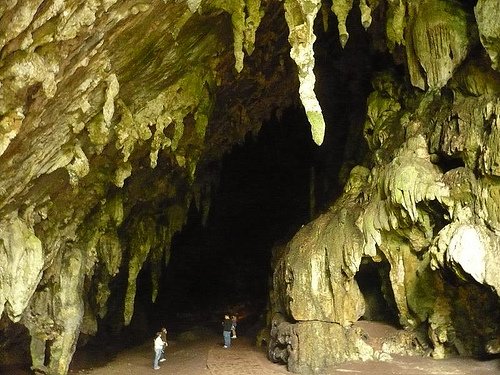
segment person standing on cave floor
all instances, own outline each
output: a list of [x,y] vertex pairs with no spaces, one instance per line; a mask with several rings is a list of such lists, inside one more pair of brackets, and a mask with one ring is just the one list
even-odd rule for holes
[[162,327],[161,332],[161,338],[164,344],[162,350],[162,352],[161,357],[159,361],[162,362],[166,360],[165,356],[165,352],[167,345],[168,347],[167,336],[167,331],[165,327]]
[[237,317],[234,315],[231,316],[232,324],[231,330],[232,334],[231,338],[233,339],[237,338],[236,330],[237,322]]
[[224,317],[224,321],[222,323],[223,328],[224,348],[229,348],[231,344],[231,338],[232,320],[228,317],[230,316],[226,314]]
[[154,340],[154,349],[155,353],[153,365],[153,369],[157,370],[160,369],[159,362],[160,359],[162,354],[162,351],[164,347],[164,343],[161,337],[162,333],[163,332],[158,332],[156,333],[156,337]]

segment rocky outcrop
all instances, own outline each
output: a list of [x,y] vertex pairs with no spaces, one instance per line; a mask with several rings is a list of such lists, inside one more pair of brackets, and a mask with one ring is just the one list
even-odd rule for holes
[[479,0],[474,10],[478,26],[481,42],[488,53],[491,60],[492,68],[498,71],[499,67],[499,49],[500,27],[495,20],[498,18],[500,10],[495,2],[490,2],[486,0]]
[[[458,143],[450,154],[444,133],[454,118],[434,116],[452,103],[443,104],[441,98],[432,93],[420,93],[413,109],[399,99],[407,95],[393,87],[390,80],[385,82],[392,90],[377,93],[383,101],[392,100],[393,105],[382,105],[371,97],[369,112],[383,113],[383,119],[370,118],[365,127],[368,144],[377,144],[371,169],[360,166],[354,168],[342,196],[329,210],[300,230],[276,260],[271,297],[272,314],[282,314],[288,325],[271,323],[271,358],[285,360],[291,370],[318,371],[318,361],[324,367],[344,360],[377,358],[375,352],[360,351],[358,346],[345,344],[344,357],[330,353],[331,344],[319,345],[309,351],[301,346],[300,358],[293,354],[300,339],[284,342],[289,333],[305,323],[309,325],[335,324],[339,326],[331,334],[342,337],[353,332],[353,323],[364,315],[364,304],[371,302],[359,289],[355,278],[363,259],[388,262],[390,267],[386,282],[380,286],[379,292],[391,306],[395,306],[401,327],[414,332],[427,332],[423,348],[429,346],[435,359],[455,354],[481,355],[490,350],[484,345],[500,334],[498,322],[498,260],[499,237],[496,228],[496,203],[491,200],[495,193],[494,175],[484,171],[477,177],[472,173],[485,155],[488,139],[483,132],[484,122],[466,122],[463,127],[480,138],[468,152],[476,156],[470,167],[460,166],[448,170],[443,158],[462,158]],[[485,94],[474,98],[477,110],[489,117],[487,107],[498,112],[498,96]],[[463,134],[453,125],[454,138],[469,139],[470,135]],[[382,107],[396,109],[391,113],[377,111]],[[389,96],[391,91],[403,96]],[[467,119],[465,113],[455,118]],[[363,337],[362,331],[357,333],[358,340]],[[386,132],[388,127],[401,129]],[[466,110],[457,106],[458,111]]]
[[[381,72],[372,81],[374,91],[369,95],[364,137],[372,153],[366,163],[353,169],[341,197],[324,213],[302,228],[282,251],[276,254],[270,303],[271,316],[280,316],[282,321],[270,320],[270,359],[287,363],[290,371],[315,372],[340,361],[382,358],[375,350],[360,350],[360,342],[365,342],[363,332],[356,332],[353,323],[365,314],[363,305],[371,303],[369,295],[358,287],[357,278],[363,276],[360,271],[362,262],[389,263],[389,270],[378,289],[388,305],[395,307],[400,327],[419,336],[417,352],[423,353],[428,346],[434,359],[453,355],[481,355],[492,352],[492,344],[499,336],[499,239],[496,198],[498,169],[499,74],[495,64],[494,39],[495,27],[488,26],[498,7],[480,1],[475,8],[477,27],[470,9],[460,9],[457,3],[445,1],[406,2],[389,1],[385,20],[389,47],[395,57],[400,57],[398,43],[404,46],[409,85],[389,70]],[[308,351],[306,327],[329,332],[331,342],[320,342]],[[341,355],[331,352],[340,343],[345,350]],[[482,46],[478,46],[475,28],[479,28]],[[358,339],[345,342],[344,338],[353,335]],[[334,331],[324,327],[335,325]],[[485,7],[491,7],[486,17]]]
[[[217,162],[234,143],[241,141],[248,132],[257,131],[274,110],[292,104],[297,87],[293,62],[289,57],[288,30],[280,3],[255,1],[177,1],[101,0],[89,1],[15,0],[0,3],[0,257],[0,316],[27,327],[31,340],[31,356],[34,369],[53,374],[66,374],[80,334],[95,335],[99,320],[115,317],[116,327],[129,323],[133,314],[139,272],[147,265],[151,273],[152,299],[156,299],[161,271],[168,262],[172,236],[183,227],[191,202],[207,215],[210,204],[210,191],[217,178]],[[125,292],[112,291],[111,283],[124,286]]]

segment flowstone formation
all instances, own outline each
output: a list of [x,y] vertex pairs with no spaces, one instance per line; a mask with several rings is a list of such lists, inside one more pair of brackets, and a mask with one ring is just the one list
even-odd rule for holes
[[210,204],[210,193],[218,178],[219,160],[232,145],[242,141],[248,132],[258,132],[262,122],[276,110],[294,104],[297,90],[297,79],[287,40],[288,30],[282,5],[271,1],[249,0],[234,1],[48,0],[8,0],[0,3],[0,327],[2,333],[0,362],[8,362],[7,352],[16,336],[19,345],[27,338],[33,370],[49,374],[66,374],[78,341],[96,334],[102,322],[117,332],[133,318],[138,275],[145,267],[151,280],[153,302],[158,293],[160,275],[169,259],[172,236],[183,227],[190,206],[194,205],[207,217]]
[[[384,31],[385,48],[392,53],[395,63],[375,74],[372,80],[373,91],[367,99],[367,113],[363,134],[370,151],[363,164],[352,169],[342,194],[327,211],[301,229],[285,247],[275,250],[268,322],[269,357],[276,362],[286,363],[290,371],[301,373],[317,372],[337,363],[349,360],[391,360],[391,354],[429,354],[438,359],[454,355],[481,356],[497,352],[500,333],[500,245],[499,196],[500,76],[497,59],[499,24],[496,18],[500,9],[499,2],[478,1],[474,9],[465,7],[460,2],[431,0],[416,2],[402,1],[370,2],[385,11],[373,18],[372,25]],[[376,269],[380,280],[377,293],[393,316],[381,317],[390,322],[394,317],[402,331],[400,339],[383,345],[380,351],[369,346],[365,332],[355,323],[377,309],[372,290],[362,289],[363,269],[367,265]],[[353,2],[334,2],[334,9],[343,9],[339,22],[340,37],[348,35],[342,21]]]

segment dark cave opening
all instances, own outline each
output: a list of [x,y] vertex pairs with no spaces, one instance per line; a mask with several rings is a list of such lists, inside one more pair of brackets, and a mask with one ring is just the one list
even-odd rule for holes
[[301,226],[310,220],[312,210],[311,191],[315,186],[311,181],[311,171],[320,164],[316,147],[311,140],[308,122],[302,109],[293,108],[284,112],[280,118],[275,118],[263,125],[258,136],[254,138],[248,136],[244,144],[237,146],[223,159],[219,187],[213,194],[210,213],[204,226],[201,213],[192,205],[187,223],[181,232],[174,237],[169,265],[165,268],[157,302],[152,307],[152,321],[180,328],[196,323],[207,323],[216,327],[224,313],[238,314],[242,320],[240,326],[242,330],[251,329],[266,308],[272,246],[275,242],[292,236]]
[[[128,330],[134,332],[133,336],[150,337],[152,332],[166,324],[174,334],[195,325],[208,325],[217,331],[224,313],[237,314],[240,318],[240,330],[254,334],[264,323],[263,318],[268,298],[268,286],[271,275],[271,260],[273,245],[290,240],[299,228],[327,208],[343,189],[338,175],[346,163],[346,153],[350,163],[359,162],[347,149],[348,139],[354,135],[349,127],[348,113],[341,110],[334,128],[328,128],[324,143],[320,148],[312,142],[310,127],[302,107],[288,109],[264,124],[256,138],[248,135],[244,143],[236,146],[222,160],[219,186],[212,195],[210,212],[204,226],[202,214],[192,203],[186,225],[173,238],[169,263],[163,270],[158,297],[155,303],[151,302],[150,271],[146,268],[141,272],[138,282],[134,316]],[[343,108],[346,98],[337,101],[330,99],[328,111]],[[362,106],[358,110],[362,112],[366,109]]]
[[370,48],[369,36],[359,23],[359,13],[355,9],[349,19],[350,40],[344,49],[340,47],[336,26],[322,32],[318,23],[318,38],[315,44],[317,85],[315,90],[322,107],[327,127],[323,144],[317,147],[311,139],[310,127],[302,106],[285,109],[274,116],[262,126],[258,136],[247,135],[244,143],[236,146],[222,160],[219,186],[212,196],[210,213],[206,225],[202,224],[202,215],[193,205],[189,212],[188,220],[182,231],[174,236],[169,264],[163,271],[159,294],[155,303],[151,303],[149,270],[144,269],[138,282],[135,313],[129,329],[140,332],[149,326],[148,339],[161,325],[168,325],[173,333],[197,324],[209,325],[218,331],[224,313],[237,313],[242,319],[240,329],[251,331],[262,322],[268,298],[268,285],[271,274],[270,262],[273,244],[289,240],[298,229],[324,210],[339,196],[351,167],[362,162],[368,148],[361,135],[366,111],[366,98],[372,89],[370,82],[374,70],[386,68],[390,61],[382,54]]
[[438,161],[434,163],[437,165],[442,169],[443,173],[445,173],[449,171],[457,168],[461,168],[465,167],[465,163],[463,159],[459,156],[455,157],[451,157],[447,155],[441,154],[437,155],[437,157]]
[[[174,336],[196,325],[208,326],[215,332],[220,332],[220,321],[225,313],[236,314],[241,318],[241,333],[251,335],[263,321],[262,317],[267,304],[272,252],[275,243],[289,240],[298,229],[328,207],[340,194],[348,172],[355,164],[362,164],[368,149],[362,137],[363,123],[366,116],[366,99],[371,90],[370,83],[374,71],[394,68],[400,74],[404,64],[394,65],[393,57],[386,52],[376,51],[369,34],[361,27],[359,11],[355,6],[348,18],[349,41],[345,48],[340,48],[338,34],[333,21],[328,30],[322,32],[318,29],[315,47],[317,84],[316,93],[323,109],[327,126],[325,140],[321,148],[313,144],[308,123],[302,107],[289,108],[264,123],[258,136],[247,136],[243,144],[235,146],[222,160],[219,188],[213,193],[210,213],[207,223],[193,203],[190,208],[186,225],[173,238],[170,261],[163,268],[158,298],[152,302],[151,265],[146,262],[138,277],[134,313],[130,325],[123,327],[121,314],[127,283],[127,268],[122,264],[122,273],[110,282],[111,296],[106,307],[109,314],[100,321],[97,337],[90,338],[82,332],[79,343],[97,349],[92,363],[111,358],[109,351],[121,346],[133,346],[150,339],[161,326],[166,326]],[[363,260],[356,278],[367,305],[363,320],[385,322],[399,327],[397,311],[389,281],[389,264],[385,259],[376,264],[368,258]],[[461,285],[461,279],[454,274],[444,274],[445,281],[457,289],[456,298],[476,297],[455,320],[466,320],[470,309],[478,310],[473,316],[480,316],[485,309],[498,322],[499,312],[497,296],[488,290]],[[437,155],[436,163],[444,172],[464,167],[462,158],[444,155]],[[425,204],[442,220],[436,221],[436,231],[447,225],[443,206],[434,201]],[[14,325],[22,342],[18,345],[28,349],[29,332]],[[471,330],[478,334],[497,323],[473,322]],[[44,364],[49,362],[54,341],[47,340]],[[477,1],[460,0],[471,13]],[[27,369],[30,354],[23,351],[23,360]],[[380,31],[375,23],[369,32],[373,35]],[[107,345],[112,339],[119,337],[111,348]]]
[[376,263],[370,258],[363,258],[359,270],[355,276],[356,280],[365,300],[366,307],[365,312],[361,319],[363,320],[383,322],[399,327],[399,321],[393,292],[389,280],[389,275],[390,265],[386,259]]

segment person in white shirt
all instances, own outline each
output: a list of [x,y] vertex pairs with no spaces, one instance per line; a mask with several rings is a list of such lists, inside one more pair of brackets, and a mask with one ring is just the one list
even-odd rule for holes
[[231,329],[232,334],[231,338],[233,339],[237,338],[236,332],[237,322],[237,318],[234,314],[231,318],[232,322],[232,326]]
[[159,361],[161,357],[164,346],[164,342],[161,337],[161,332],[157,332],[156,334],[156,338],[154,340],[154,347],[155,355],[154,359],[153,368],[156,370],[160,369],[159,362]]

